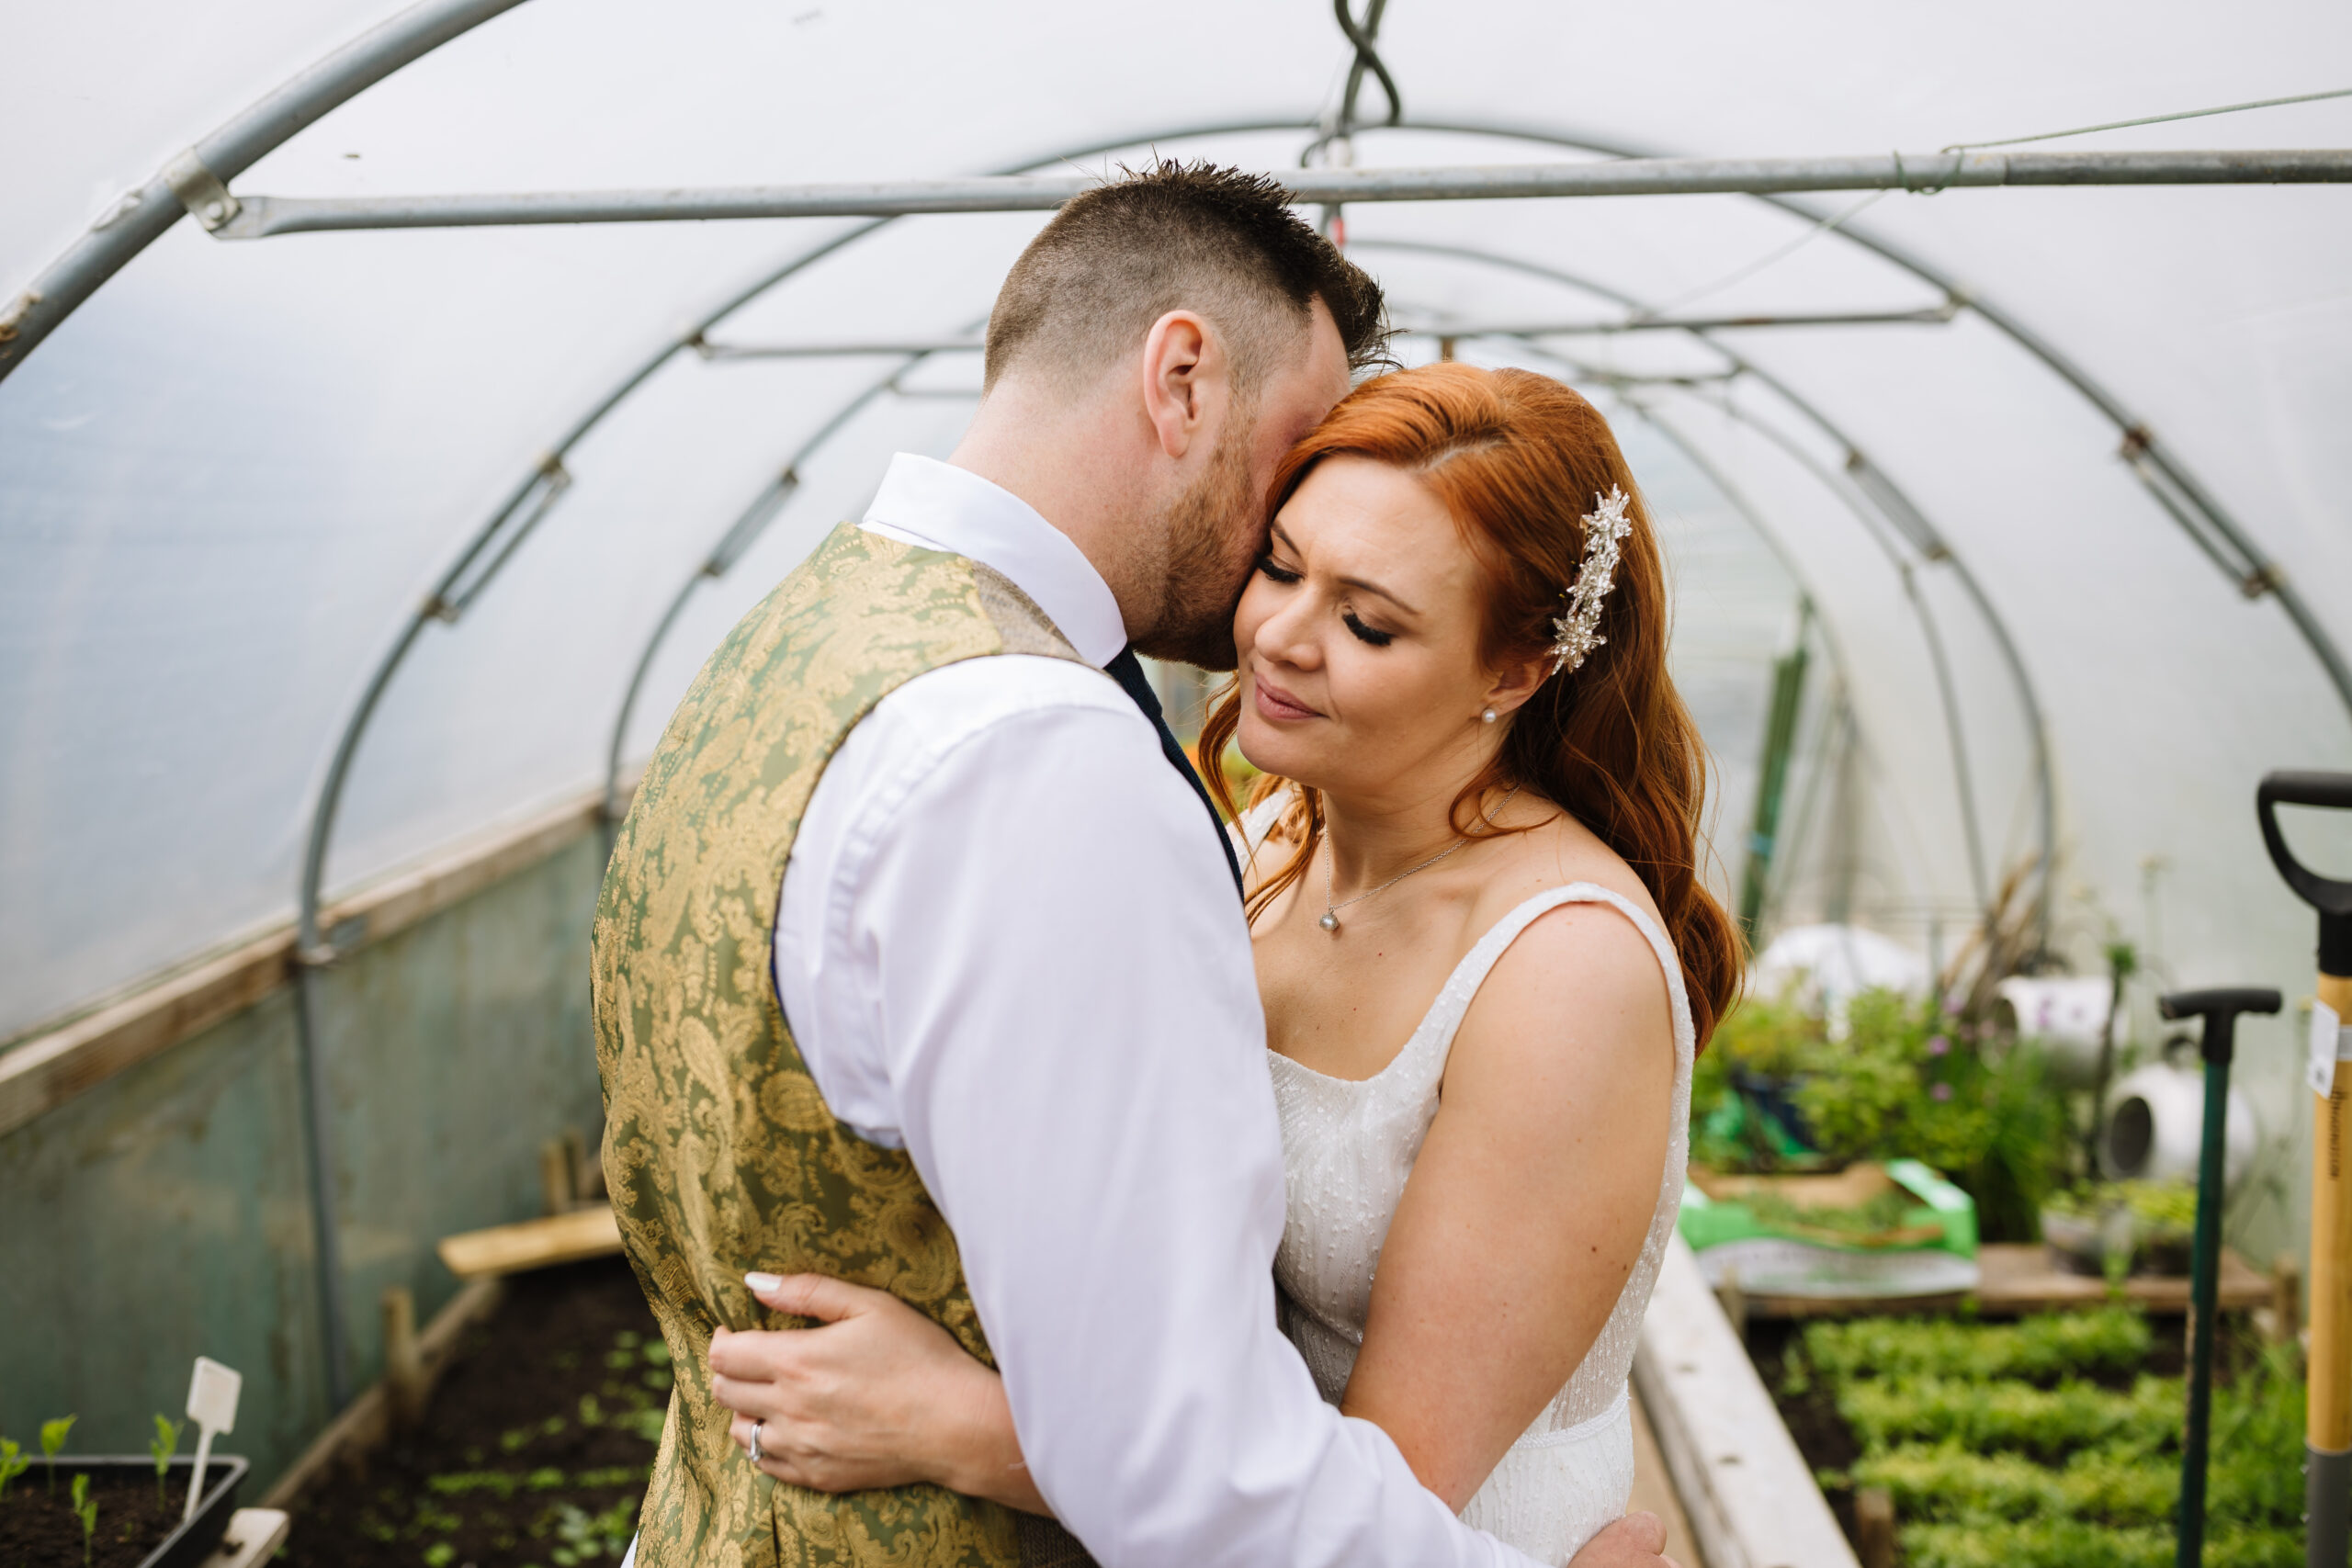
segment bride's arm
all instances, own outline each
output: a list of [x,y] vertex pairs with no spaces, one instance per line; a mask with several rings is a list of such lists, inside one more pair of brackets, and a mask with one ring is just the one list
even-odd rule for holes
[[1363,1341],[1341,1408],[1384,1427],[1426,1484],[1456,1509],[1464,1507],[1507,1450],[1568,1381],[1604,1325],[1642,1249],[1657,1201],[1668,1148],[1675,1047],[1667,985],[1647,940],[1607,905],[1569,904],[1540,919],[1519,937],[1487,979],[1453,1044],[1437,1113],[1382,1249]]

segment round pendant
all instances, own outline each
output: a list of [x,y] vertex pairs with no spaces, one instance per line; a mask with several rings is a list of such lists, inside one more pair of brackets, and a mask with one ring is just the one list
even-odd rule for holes
[[1335,911],[1327,910],[1317,922],[1321,929],[1328,932],[1337,933],[1340,926],[1340,920]]

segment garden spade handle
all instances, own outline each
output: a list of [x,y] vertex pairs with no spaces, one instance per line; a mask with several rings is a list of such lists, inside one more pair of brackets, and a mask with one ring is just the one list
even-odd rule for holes
[[2278,1013],[2282,1000],[2275,989],[2235,988],[2165,994],[2158,999],[2159,1012],[2169,1021],[2200,1016],[2204,1021],[2201,1053],[2205,1065],[2203,1115],[2191,1268],[2191,1344],[2187,1410],[2182,1450],[2182,1479],[2177,1522],[2177,1568],[2200,1568],[2211,1414],[2211,1359],[2221,1242],[2226,1109],[2235,1023],[2241,1013]]
[[[2347,1164],[2347,1099],[2352,1097],[2352,1079],[2339,1048],[2329,1090],[2316,1097],[2312,1159],[2307,1448],[2307,1568],[2346,1568],[2348,1545],[2352,1545],[2352,1179]],[[2257,790],[2257,814],[2269,855],[2290,887],[2319,912],[2319,957],[2316,1001],[2340,1018],[2352,1017],[2352,883],[2323,877],[2296,861],[2277,827],[2275,808],[2281,804],[2352,809],[2352,773],[2282,771],[2267,774]]]

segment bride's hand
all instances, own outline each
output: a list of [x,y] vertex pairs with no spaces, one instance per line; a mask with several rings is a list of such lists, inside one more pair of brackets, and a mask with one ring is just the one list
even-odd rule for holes
[[735,1414],[729,1436],[748,1451],[755,1422],[760,1426],[761,1469],[780,1481],[831,1493],[928,1482],[1038,1514],[1049,1511],[1029,1478],[999,1378],[937,1325],[894,1296],[823,1276],[754,1274],[745,1276],[755,1298],[773,1310],[820,1320],[817,1328],[780,1331],[716,1331],[710,1350],[714,1398]]

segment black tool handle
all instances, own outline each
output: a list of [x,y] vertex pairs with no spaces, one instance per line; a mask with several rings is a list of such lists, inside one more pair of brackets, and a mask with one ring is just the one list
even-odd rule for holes
[[2287,846],[2276,820],[2276,808],[2279,804],[2352,809],[2352,773],[2282,770],[2267,773],[2257,788],[2257,813],[2266,845],[2276,867],[2293,890],[2320,913],[2319,970],[2327,975],[2352,977],[2352,882],[2324,877],[2299,863]]
[[2277,1014],[2283,1005],[2280,992],[2272,988],[2237,987],[2167,993],[2157,998],[2160,1015],[2170,1021],[2202,1017],[2204,1027],[2200,1054],[2207,1062],[2227,1062],[2232,1059],[2235,1021],[2241,1014]]

